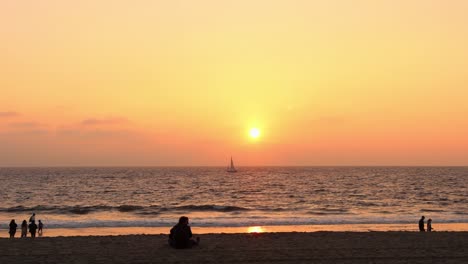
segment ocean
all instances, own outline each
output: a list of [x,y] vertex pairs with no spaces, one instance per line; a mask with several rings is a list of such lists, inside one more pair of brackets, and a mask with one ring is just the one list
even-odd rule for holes
[[79,167],[75,168],[0,168],[0,228],[6,229],[11,218],[19,224],[34,212],[37,220],[41,219],[48,228],[155,227],[168,227],[174,224],[181,215],[190,217],[192,226],[203,227],[220,227],[361,224],[415,224],[423,214],[437,223],[468,223],[468,167],[243,167],[236,173],[228,173],[221,167],[110,167],[95,168]]

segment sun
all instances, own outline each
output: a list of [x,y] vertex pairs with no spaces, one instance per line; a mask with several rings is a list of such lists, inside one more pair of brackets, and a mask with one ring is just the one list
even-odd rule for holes
[[260,137],[261,132],[260,131],[258,128],[251,128],[249,131],[249,133],[250,137],[255,139],[256,138]]
[[251,226],[250,228],[249,226],[247,232],[250,233],[262,233],[266,231],[260,226]]

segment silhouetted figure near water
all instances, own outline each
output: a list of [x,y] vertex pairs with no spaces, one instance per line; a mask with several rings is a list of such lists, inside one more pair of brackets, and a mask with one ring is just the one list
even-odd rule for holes
[[432,227],[432,219],[428,219],[427,224],[427,232],[432,232],[433,228]]
[[189,225],[189,221],[188,217],[183,216],[179,218],[179,223],[173,227],[170,231],[169,240],[169,245],[177,249],[190,248],[193,246],[198,245],[200,240],[198,236],[196,241],[192,239],[192,234],[191,229]]
[[419,221],[419,231],[421,232],[425,232],[424,225],[424,221],[425,217],[423,215]]
[[39,236],[42,236],[43,232],[43,224],[40,219],[38,222],[38,232]]
[[9,230],[10,238],[14,238],[14,237],[16,233],[17,228],[17,224],[16,224],[14,219],[12,219],[9,225]]
[[34,238],[36,237],[37,224],[36,226],[35,221],[32,221],[29,225],[29,232],[31,233],[31,237]]
[[21,235],[22,239],[23,237],[27,237],[27,233],[28,227],[26,220],[23,220],[22,224],[21,225]]
[[30,223],[35,222],[35,213],[33,213],[30,218],[29,221]]

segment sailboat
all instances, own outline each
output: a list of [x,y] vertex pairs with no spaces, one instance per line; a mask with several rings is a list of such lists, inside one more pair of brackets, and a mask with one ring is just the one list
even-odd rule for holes
[[231,155],[231,161],[230,166],[227,167],[227,172],[232,173],[234,173],[238,171],[235,169],[232,157]]

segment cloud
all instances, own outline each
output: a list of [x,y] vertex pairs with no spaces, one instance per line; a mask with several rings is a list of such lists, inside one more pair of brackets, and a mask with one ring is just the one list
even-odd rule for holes
[[43,124],[35,122],[17,122],[13,123],[10,123],[11,128],[12,127],[21,128],[31,128],[42,127],[43,125]]
[[114,130],[98,129],[86,130],[77,128],[73,129],[74,128],[61,128],[56,131],[57,135],[68,137],[77,137],[82,139],[97,138],[108,138],[108,139],[121,137],[123,138],[134,135],[138,135],[136,133],[128,130]]
[[81,124],[84,125],[88,126],[103,125],[109,125],[127,123],[128,121],[128,120],[124,118],[112,118],[102,119],[90,118],[92,119],[87,119],[82,121]]
[[7,111],[3,112],[0,112],[0,118],[3,117],[15,117],[20,115],[19,113],[11,111]]
[[73,124],[58,126],[56,129],[56,135],[66,137],[71,137],[83,139],[94,139],[101,138],[99,139],[110,138],[117,138],[135,135],[136,131],[131,129],[124,129],[125,125],[132,123],[127,119],[123,117],[110,117],[108,118],[91,118],[85,119],[77,123]]

